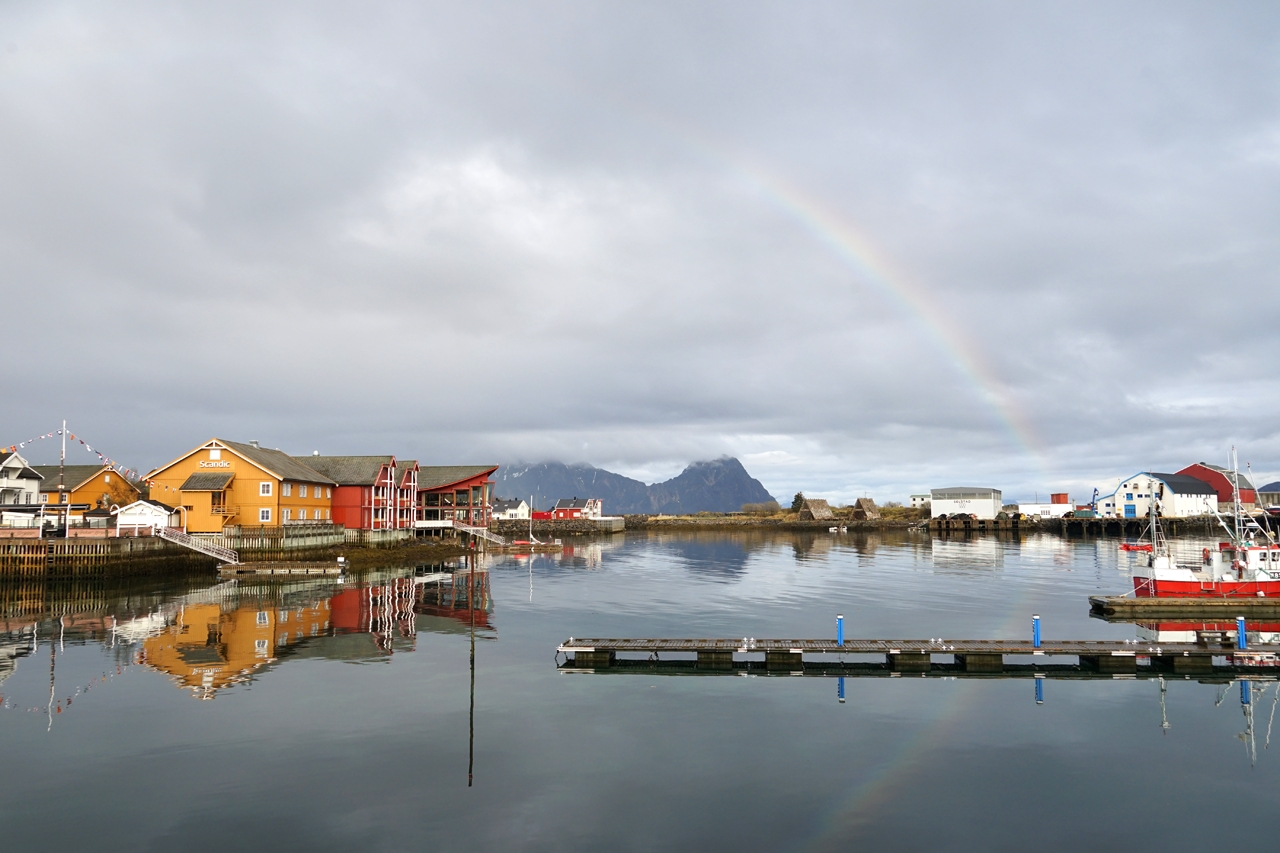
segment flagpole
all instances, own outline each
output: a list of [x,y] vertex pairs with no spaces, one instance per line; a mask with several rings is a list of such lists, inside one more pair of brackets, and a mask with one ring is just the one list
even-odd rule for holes
[[[64,418],[62,425],[61,435],[62,443],[59,477],[59,501],[69,503],[65,496],[64,472],[65,468],[66,432],[66,422]],[[65,536],[69,523],[69,505],[63,509],[64,533]]]

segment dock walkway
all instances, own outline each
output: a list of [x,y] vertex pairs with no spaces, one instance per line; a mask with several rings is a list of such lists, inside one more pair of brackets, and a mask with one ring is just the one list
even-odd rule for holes
[[934,665],[934,655],[952,656],[955,665],[967,672],[1002,672],[1006,666],[1005,657],[1076,657],[1080,666],[1102,672],[1134,672],[1139,658],[1149,661],[1152,666],[1174,672],[1205,672],[1213,670],[1214,658],[1229,657],[1234,666],[1276,666],[1280,659],[1280,645],[1254,646],[1241,650],[1229,636],[1218,643],[1153,643],[1135,640],[1089,640],[1043,641],[1037,646],[1032,640],[968,640],[928,639],[924,640],[850,639],[838,644],[835,640],[803,639],[669,639],[569,638],[556,651],[573,656],[575,667],[608,668],[616,663],[618,654],[642,654],[659,660],[663,654],[695,654],[698,668],[734,668],[734,655],[763,654],[766,669],[804,670],[804,655],[882,655],[886,669],[901,671],[929,671]]

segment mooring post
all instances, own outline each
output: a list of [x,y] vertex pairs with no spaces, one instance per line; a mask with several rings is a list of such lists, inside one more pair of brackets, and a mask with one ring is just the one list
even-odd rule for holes
[[843,617],[842,613],[837,615],[836,630],[836,640],[838,645],[843,646],[844,640],[844,632]]
[[1041,627],[1040,616],[1034,613],[1032,618],[1033,622],[1032,626],[1033,632],[1033,644],[1035,648],[1041,648]]
[[1242,679],[1240,684],[1241,696],[1241,704],[1247,706],[1251,704],[1251,685],[1249,681]]
[[838,699],[839,703],[845,703],[845,677],[841,675],[838,679]]
[[1035,700],[1037,705],[1042,705],[1044,702],[1044,691],[1043,693],[1044,676],[1037,674],[1035,677]]
[[1237,628],[1237,648],[1242,650],[1247,649],[1247,637],[1245,616],[1238,616],[1236,620]]

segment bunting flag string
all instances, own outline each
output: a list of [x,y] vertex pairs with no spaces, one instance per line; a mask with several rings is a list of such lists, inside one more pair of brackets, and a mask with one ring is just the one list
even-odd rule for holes
[[[140,471],[123,466],[105,454],[94,448],[83,439],[68,430],[67,438],[78,442],[90,452],[95,454],[105,467],[110,467],[128,479],[135,481],[141,481],[142,475]],[[63,430],[59,429],[7,447],[7,451],[15,453],[38,441],[62,436]]]

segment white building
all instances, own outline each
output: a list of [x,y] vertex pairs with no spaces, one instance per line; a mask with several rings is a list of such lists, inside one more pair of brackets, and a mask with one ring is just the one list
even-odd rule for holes
[[492,510],[492,518],[496,520],[528,520],[530,516],[530,507],[528,503],[522,500],[512,500],[501,499],[493,501]]
[[1016,510],[1023,515],[1044,518],[1060,518],[1075,508],[1069,503],[1019,503]]
[[951,487],[931,490],[930,497],[931,509],[933,517],[948,516],[956,514],[970,514],[979,519],[994,519],[998,513],[1002,511],[1002,492],[998,489],[975,487]]
[[0,450],[0,505],[35,505],[39,503],[40,486],[42,479],[16,451]]
[[909,506],[913,509],[922,509],[930,507],[930,495],[926,494],[916,494],[910,496],[910,501]]
[[1122,480],[1113,493],[1098,499],[1097,512],[1102,517],[1140,518],[1148,516],[1154,496],[1159,514],[1165,517],[1188,517],[1214,514],[1218,507],[1216,490],[1206,482],[1191,476],[1156,472],[1141,472]]
[[182,527],[181,513],[175,508],[154,500],[140,499],[116,511],[116,528],[118,534],[130,531],[136,533],[142,530],[149,530],[153,533],[160,527]]

